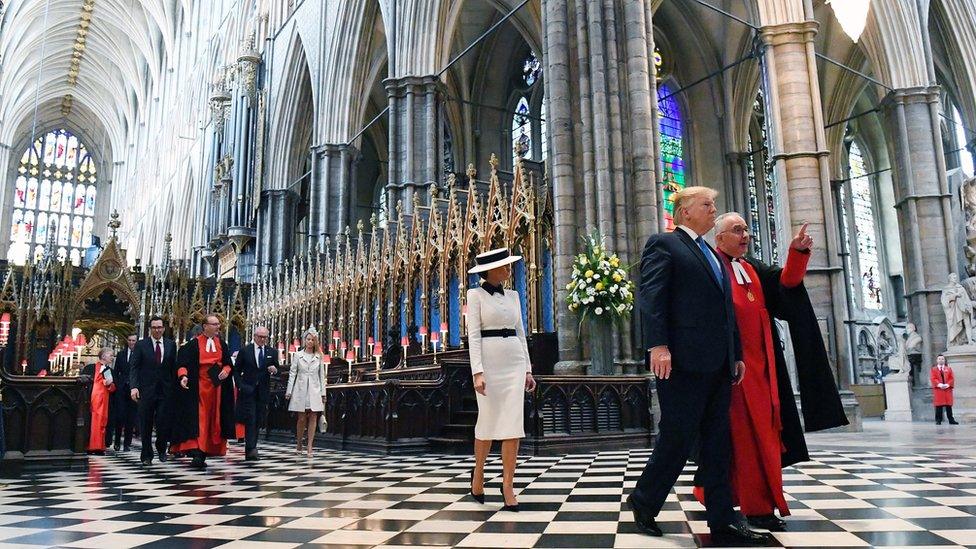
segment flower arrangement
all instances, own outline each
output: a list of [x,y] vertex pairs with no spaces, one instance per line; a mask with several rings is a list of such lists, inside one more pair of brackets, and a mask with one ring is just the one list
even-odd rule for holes
[[591,314],[597,319],[617,320],[633,310],[634,296],[634,287],[632,282],[628,280],[626,268],[621,265],[619,257],[606,249],[603,238],[597,230],[582,239],[583,251],[574,259],[571,282],[565,287],[569,292],[566,299],[569,309],[574,312],[582,311],[581,321]]

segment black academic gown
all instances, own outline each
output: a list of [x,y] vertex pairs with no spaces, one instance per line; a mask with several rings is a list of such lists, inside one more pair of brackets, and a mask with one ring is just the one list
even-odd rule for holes
[[[807,292],[802,283],[794,288],[786,288],[780,284],[781,267],[769,266],[752,258],[746,258],[759,275],[767,309],[772,317],[787,322],[794,352],[804,422],[801,426],[782,345],[775,345],[775,357],[782,424],[782,441],[785,449],[782,455],[782,467],[810,460],[803,432],[813,432],[848,425],[818,322]],[[774,343],[780,341],[776,323],[771,325]]]
[[[198,438],[199,432],[199,346],[197,338],[192,338],[178,350],[176,361],[177,370],[182,367],[187,368],[188,389],[184,390],[177,384],[173,399],[173,422],[170,443],[175,444]],[[236,439],[235,397],[234,392],[233,375],[229,375],[220,385],[221,394],[220,411],[221,437],[230,440]],[[232,365],[229,346],[225,341],[220,340],[223,365]]]

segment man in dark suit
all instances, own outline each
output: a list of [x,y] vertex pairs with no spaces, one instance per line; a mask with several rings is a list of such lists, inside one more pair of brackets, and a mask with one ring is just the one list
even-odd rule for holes
[[129,452],[137,417],[137,406],[130,397],[129,376],[129,361],[137,341],[136,335],[132,334],[127,337],[126,348],[119,352],[114,365],[116,385],[116,390],[110,397],[109,419],[106,446],[111,446],[114,438],[114,450]]
[[661,536],[662,532],[654,520],[687,461],[696,440],[700,441],[699,476],[704,485],[707,522],[715,542],[722,543],[765,543],[769,535],[751,531],[734,512],[729,477],[731,450],[729,411],[732,384],[740,382],[745,372],[734,314],[729,277],[714,251],[701,237],[715,225],[715,191],[704,187],[688,187],[673,195],[676,228],[673,232],[656,234],[648,239],[642,255],[639,300],[644,342],[655,377],[661,413],[658,436],[654,451],[628,500],[639,529],[648,535]]
[[156,436],[155,448],[162,463],[168,459],[166,454],[170,423],[170,405],[175,387],[175,370],[177,348],[174,341],[164,338],[164,325],[161,317],[155,316],[150,319],[150,337],[142,339],[136,344],[129,362],[130,374],[130,396],[138,405],[142,449],[140,458],[143,465],[151,465],[153,458],[152,432],[155,424]]
[[270,376],[276,374],[279,363],[277,350],[269,344],[269,332],[266,327],[260,326],[253,331],[253,341],[238,352],[234,370],[235,382],[238,388],[237,419],[245,424],[245,459],[249,461],[258,460],[257,446],[258,431],[267,413],[267,406],[270,399]]

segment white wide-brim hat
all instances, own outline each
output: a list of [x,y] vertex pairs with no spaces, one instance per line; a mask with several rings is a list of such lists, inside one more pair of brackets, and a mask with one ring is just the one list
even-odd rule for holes
[[484,272],[509,264],[514,263],[522,259],[522,256],[512,255],[508,248],[500,248],[477,255],[476,258],[476,265],[467,271],[472,274]]

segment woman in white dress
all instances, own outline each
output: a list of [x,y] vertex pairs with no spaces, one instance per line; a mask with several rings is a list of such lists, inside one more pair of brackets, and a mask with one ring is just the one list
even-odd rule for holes
[[502,440],[504,511],[518,511],[513,482],[519,442],[524,436],[524,393],[534,390],[535,382],[532,376],[519,296],[516,291],[502,288],[503,283],[511,277],[511,264],[522,259],[501,248],[476,256],[477,265],[468,272],[480,274],[483,281],[482,286],[467,290],[467,325],[470,361],[479,412],[475,429],[474,449],[476,464],[472,473],[471,496],[480,503],[484,503],[484,465],[494,440]]
[[307,456],[312,458],[314,436],[318,423],[318,415],[324,411],[326,380],[326,367],[323,362],[323,356],[319,341],[318,333],[313,326],[303,334],[304,348],[293,355],[285,398],[289,401],[288,410],[297,413],[296,437],[297,441],[297,452],[302,453],[302,434],[304,429],[307,439]]

